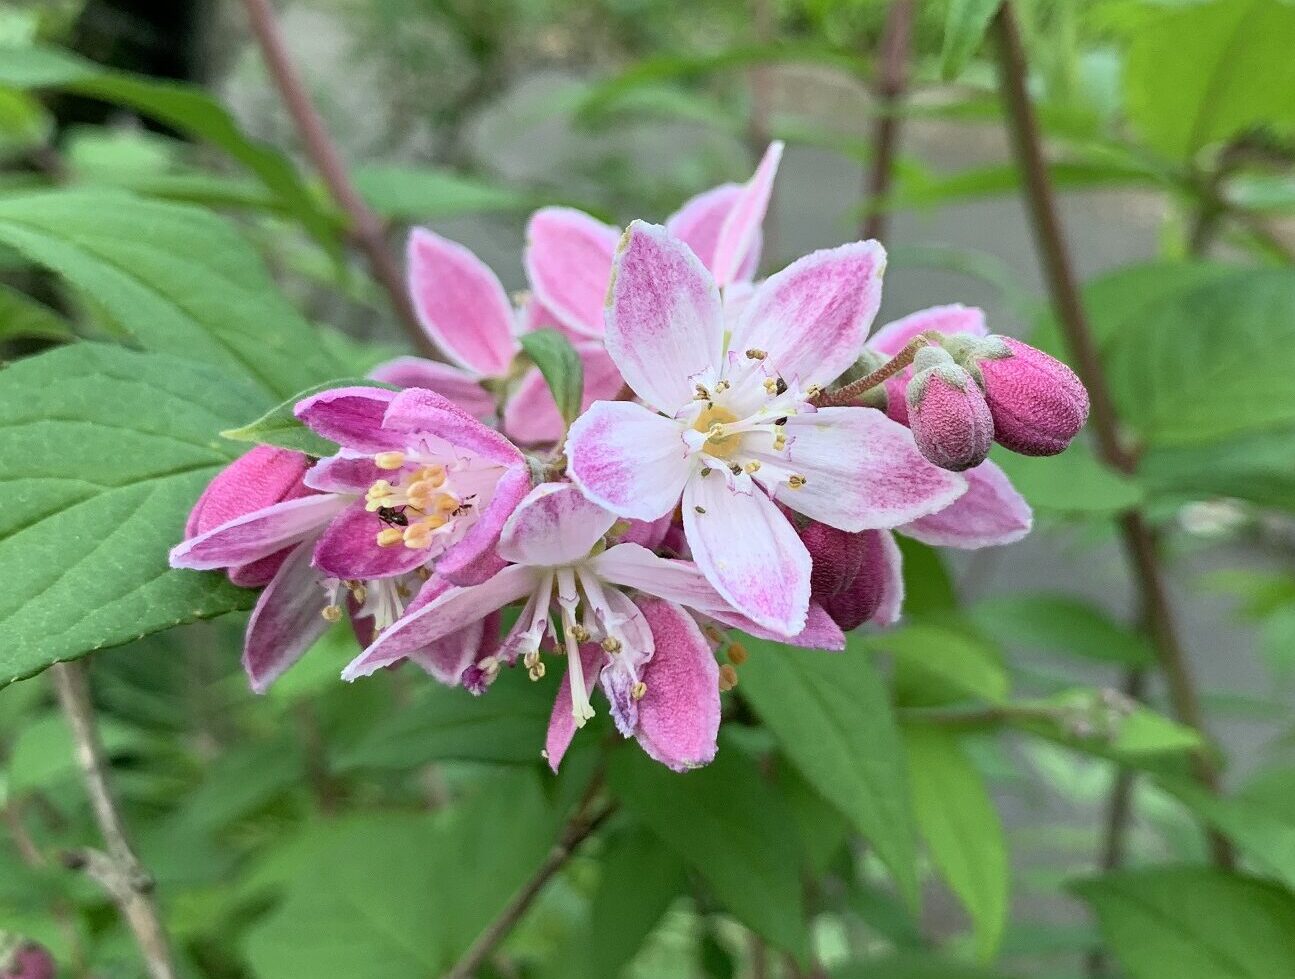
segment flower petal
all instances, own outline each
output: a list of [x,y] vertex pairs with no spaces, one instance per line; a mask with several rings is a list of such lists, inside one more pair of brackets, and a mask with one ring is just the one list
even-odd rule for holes
[[295,493],[309,464],[305,454],[268,445],[256,445],[218,473],[207,486],[194,505],[186,523],[185,536],[192,537],[210,530],[237,517],[282,501]]
[[519,345],[513,335],[513,310],[504,289],[492,270],[468,249],[425,228],[415,228],[411,233],[407,248],[409,290],[413,305],[424,330],[442,352],[461,366],[483,377],[501,377],[507,374]]
[[603,312],[619,231],[578,210],[562,207],[547,207],[534,212],[528,224],[524,261],[528,278],[537,297],[566,327],[585,336],[599,337],[603,332]]
[[677,504],[692,465],[687,458],[679,424],[635,403],[602,401],[596,403],[571,426],[565,449],[568,460],[568,475],[590,499],[621,516],[653,521],[667,513]]
[[[348,681],[367,676],[408,656],[411,652],[441,639],[498,609],[521,598],[536,586],[536,574],[532,569],[521,566],[509,566],[481,584],[448,589],[429,602],[409,612],[379,636],[378,640],[347,666],[341,677]],[[436,587],[430,581],[427,587]]]
[[[489,615],[409,653],[408,658],[437,680],[449,686],[457,686],[465,669],[473,663],[483,645],[485,624],[491,619]],[[432,598],[423,604],[427,604],[454,586],[437,578],[432,578],[418,595],[421,600],[427,592],[432,591]]]
[[423,388],[440,394],[480,421],[487,422],[494,418],[496,411],[495,399],[479,382],[475,375],[457,367],[420,357],[404,356],[384,362],[368,373],[370,378],[402,388]]
[[510,562],[535,566],[555,566],[575,563],[583,559],[617,520],[615,515],[589,500],[572,484],[552,482],[535,487],[518,505],[503,527],[498,548],[500,556]]
[[607,349],[629,386],[649,405],[671,414],[693,398],[695,382],[690,377],[720,364],[724,327],[720,296],[713,278],[686,244],[670,235],[664,228],[635,220],[629,227],[617,252],[609,296],[606,337]]
[[886,255],[880,243],[865,240],[815,252],[800,259],[761,283],[743,309],[729,348],[740,351],[750,348],[766,350],[769,363],[786,379],[798,378],[802,385],[830,383],[858,358],[880,303]]
[[695,561],[711,583],[734,609],[783,636],[794,636],[805,627],[810,588],[811,561],[808,552],[788,520],[759,488],[745,494],[730,490],[722,474],[714,472],[707,476],[695,475],[686,483],[683,498],[684,530]]
[[[544,755],[552,771],[556,772],[578,729],[571,707],[571,681],[569,673],[564,673],[554,703],[546,736]],[[589,643],[580,647],[579,652],[586,690],[592,690],[596,684],[602,666],[607,656],[597,644]]]
[[868,341],[868,348],[891,358],[899,353],[913,338],[922,333],[932,331],[948,334],[964,333],[976,336],[986,336],[988,331],[983,310],[958,304],[952,304],[927,308],[886,324],[877,330]]
[[367,510],[363,501],[356,501],[333,519],[315,545],[314,556],[315,566],[331,577],[358,580],[388,577],[411,572],[429,561],[434,555],[426,548],[409,548],[398,542],[395,546],[382,547],[377,544],[376,537],[385,527],[376,514]]
[[383,430],[383,417],[389,405],[397,396],[395,392],[373,387],[354,386],[328,390],[303,399],[294,407],[294,414],[301,422],[323,437],[353,451],[372,454],[399,448],[400,436]]
[[430,433],[466,453],[507,467],[523,460],[522,452],[504,436],[482,424],[468,413],[442,396],[431,391],[413,388],[402,391],[394,396],[385,414],[383,423],[390,436],[399,440],[402,449],[409,434]]
[[964,476],[938,468],[921,456],[910,432],[875,409],[856,407],[831,407],[788,421],[789,459],[780,464],[807,478],[805,484],[794,490],[785,483],[776,485],[776,499],[790,508],[838,529],[854,532],[867,529],[890,528],[947,507],[967,490]]
[[265,693],[269,686],[301,657],[327,629],[329,624],[322,614],[327,602],[326,593],[320,584],[318,572],[311,566],[312,547],[303,543],[292,551],[259,597],[248,623],[242,663],[255,693]]
[[892,533],[885,531],[879,531],[881,538],[881,561],[883,568],[882,597],[876,611],[868,620],[871,624],[883,627],[895,624],[900,618],[905,591],[902,568],[902,554]]
[[845,649],[846,641],[843,631],[820,604],[811,599],[808,608],[806,625],[802,631],[791,637],[769,630],[731,610],[712,610],[705,614],[726,627],[738,629],[755,637],[806,648],[839,651]]
[[703,192],[686,201],[683,206],[666,220],[665,227],[669,233],[687,244],[706,267],[714,271],[715,250],[725,221],[743,193],[743,186],[735,183],[727,183]]
[[279,503],[236,518],[181,543],[170,552],[171,567],[201,570],[238,566],[267,557],[320,531],[348,502],[345,498],[329,494],[308,496]]
[[596,556],[590,563],[599,577],[613,584],[635,589],[653,596],[706,612],[718,609],[727,609],[727,603],[693,562],[660,557],[636,543],[621,543]]
[[1012,543],[1021,539],[1031,531],[1033,517],[1031,507],[1012,485],[1004,472],[993,461],[987,461],[963,473],[969,484],[968,491],[951,505],[935,513],[899,527],[900,532],[929,545],[970,549]]
[[488,503],[479,508],[477,519],[460,540],[444,552],[437,562],[437,571],[443,577],[457,585],[465,586],[480,583],[491,577],[503,567],[504,562],[495,551],[505,523],[520,502],[531,489],[532,480],[528,465],[519,464],[504,471],[496,485]]
[[[504,415],[504,429],[510,437],[521,443],[533,445],[554,443],[562,436],[565,426],[546,381],[537,368],[531,368],[523,377],[506,405]],[[625,382],[601,342],[586,342],[574,344],[583,366],[583,390],[581,410],[587,410],[594,401],[616,399]]]
[[737,280],[745,269],[753,269],[752,253],[758,253],[761,227],[767,211],[784,145],[781,141],[774,141],[768,147],[753,176],[744,187],[720,230],[711,267],[718,285],[722,288]]
[[638,704],[637,738],[646,753],[655,760],[676,771],[682,771],[708,764],[715,756],[720,718],[719,673],[715,657],[693,618],[677,605],[660,599],[640,597],[636,602],[653,632],[655,654],[642,673],[647,690]]

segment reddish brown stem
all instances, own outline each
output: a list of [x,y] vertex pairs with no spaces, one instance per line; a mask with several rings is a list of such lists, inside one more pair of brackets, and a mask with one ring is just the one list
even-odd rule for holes
[[873,153],[865,184],[865,216],[859,235],[864,239],[881,239],[885,237],[888,225],[887,198],[890,192],[902,121],[899,112],[907,88],[909,55],[914,11],[913,0],[892,0],[879,43],[880,66],[874,89],[877,114],[871,144]]
[[348,218],[350,235],[365,255],[374,278],[386,292],[402,326],[414,348],[426,356],[437,357],[438,353],[422,329],[407,294],[401,269],[386,245],[384,223],[368,206],[354,187],[339,151],[304,86],[289,55],[269,0],[243,0],[252,30],[275,85],[298,132],[308,156],[318,171],[335,202]]
[[869,391],[880,385],[910,365],[919,351],[933,341],[924,334],[911,340],[898,354],[874,371],[831,392],[823,392],[810,400],[819,407],[851,405]]

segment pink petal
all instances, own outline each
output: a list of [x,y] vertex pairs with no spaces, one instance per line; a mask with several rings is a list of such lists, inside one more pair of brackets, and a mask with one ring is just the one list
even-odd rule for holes
[[315,566],[331,577],[358,580],[389,577],[410,572],[426,563],[433,555],[427,548],[407,548],[401,543],[383,548],[376,543],[376,535],[386,527],[375,513],[367,511],[362,500],[353,503],[333,519],[316,544],[314,554]]
[[619,231],[578,210],[561,207],[546,207],[533,214],[527,227],[527,244],[524,259],[527,275],[536,296],[566,327],[580,334],[596,337],[603,333],[603,312]]
[[742,195],[744,189],[740,184],[730,183],[715,187],[699,194],[686,201],[683,206],[666,220],[665,227],[670,234],[687,244],[703,264],[713,272],[715,252],[724,222]]
[[536,487],[524,498],[504,525],[498,549],[500,556],[509,562],[538,566],[553,566],[571,564],[583,559],[616,521],[616,516],[584,497],[574,485],[567,483],[547,483]]
[[622,543],[608,549],[590,562],[598,576],[613,584],[638,590],[659,598],[704,611],[727,609],[727,604],[701,571],[693,562],[664,558],[635,543]]
[[733,608],[759,624],[784,636],[794,636],[805,627],[810,588],[811,564],[809,554],[788,520],[758,487],[746,494],[730,490],[722,474],[713,472],[707,476],[695,475],[685,485],[683,501],[684,528],[694,560],[710,582]]
[[791,637],[767,629],[736,612],[720,610],[713,610],[705,613],[711,618],[728,628],[735,628],[755,637],[806,648],[839,651],[845,649],[846,639],[841,629],[824,608],[811,598],[808,608],[806,625],[802,631]]
[[407,251],[409,288],[413,305],[424,330],[441,351],[461,366],[483,377],[505,377],[519,345],[513,335],[513,309],[496,275],[467,248],[423,228],[415,228],[410,235]]
[[[485,640],[484,627],[492,618],[487,616],[468,623],[462,628],[410,652],[408,658],[437,680],[449,686],[458,686],[464,671],[476,660]],[[419,595],[420,601],[430,591],[433,595],[423,604],[428,604],[454,586],[435,578],[430,579]],[[497,633],[498,623],[491,623]]]
[[312,548],[306,543],[294,549],[261,594],[249,620],[245,640],[243,664],[253,690],[264,694],[269,686],[301,657],[329,627],[322,613],[328,601],[316,571],[311,565]]
[[491,577],[503,567],[504,562],[495,551],[504,525],[517,506],[531,489],[532,479],[529,467],[523,463],[505,470],[495,487],[489,502],[479,509],[477,519],[460,541],[447,550],[437,561],[437,571],[441,576],[455,584],[463,586],[477,584]]
[[963,473],[969,484],[967,492],[951,505],[937,512],[901,526],[899,531],[928,545],[969,549],[1013,543],[1026,536],[1032,528],[1032,512],[1027,502],[1013,487],[1005,473],[991,460]]
[[782,141],[775,141],[769,145],[755,173],[745,186],[720,230],[711,267],[718,285],[724,287],[738,279],[745,268],[753,268],[752,255],[758,253],[761,226],[766,214],[783,148]]
[[902,554],[896,542],[893,534],[886,531],[879,531],[882,539],[881,559],[882,569],[882,596],[876,611],[868,620],[871,624],[883,627],[895,624],[900,618],[904,596],[904,585],[902,569]]
[[297,489],[308,466],[308,460],[305,454],[267,445],[257,445],[231,463],[213,478],[194,505],[186,523],[185,536],[192,537],[210,530],[235,518],[282,501]]
[[[552,444],[562,436],[565,426],[545,380],[537,368],[531,368],[524,376],[506,405],[504,416],[504,429],[510,437],[523,444]],[[616,399],[624,384],[618,370],[601,342],[585,342],[575,344],[584,369],[584,382],[581,411],[587,410],[594,401]]]
[[[552,770],[556,772],[578,729],[571,707],[571,683],[569,673],[563,675],[554,703],[546,736],[544,756]],[[593,690],[606,655],[597,644],[589,643],[580,647],[579,652],[586,689]]]
[[920,454],[910,432],[875,409],[855,407],[833,407],[791,420],[787,426],[790,460],[780,464],[807,478],[804,485],[794,490],[786,482],[776,486],[776,499],[788,507],[838,529],[849,531],[894,527],[947,507],[967,490],[964,476],[936,467]]
[[952,304],[927,308],[886,324],[875,332],[868,342],[868,348],[889,357],[896,355],[917,335],[930,331],[946,334],[966,333],[976,336],[986,336],[988,331],[983,310],[958,304]]
[[684,771],[709,763],[715,756],[720,718],[719,673],[715,657],[695,621],[679,605],[659,599],[641,597],[636,602],[651,627],[656,651],[641,675],[648,690],[638,704],[637,740],[650,757],[676,771]]
[[399,436],[383,429],[383,417],[389,405],[397,397],[396,393],[380,388],[357,386],[328,390],[304,399],[295,405],[294,414],[304,424],[323,437],[353,451],[371,454],[401,448]]
[[496,412],[495,397],[481,385],[475,375],[454,366],[414,356],[403,356],[380,364],[369,373],[370,378],[402,388],[423,388],[441,395],[480,421],[487,422],[494,418]]
[[305,475],[304,482],[311,488],[324,493],[363,494],[377,479],[393,479],[392,471],[379,469],[369,456],[355,456],[339,454],[319,460]]
[[565,449],[568,460],[568,475],[590,499],[619,515],[644,520],[654,520],[670,512],[678,501],[692,466],[688,459],[678,424],[634,403],[602,401],[596,403],[571,426]]
[[797,261],[760,284],[743,309],[729,348],[740,351],[754,347],[768,352],[768,363],[786,379],[799,379],[802,385],[829,383],[855,362],[860,353],[879,305],[886,258],[884,249],[873,240],[815,252]]
[[424,389],[407,389],[394,396],[384,416],[383,424],[391,436],[400,439],[402,449],[408,435],[432,434],[468,454],[505,466],[514,465],[522,460],[522,454],[507,438],[482,424],[475,418],[439,394]]
[[264,558],[317,533],[349,502],[344,498],[333,495],[313,495],[276,504],[231,520],[180,544],[170,552],[171,567],[201,570],[239,566]]
[[[409,611],[385,632],[343,671],[342,678],[349,681],[369,675],[406,657],[413,651],[437,641],[483,618],[493,611],[521,598],[535,587],[535,571],[521,566],[509,566],[481,584],[465,587],[454,587],[439,593],[435,599]],[[428,587],[440,587],[429,581]]]
[[720,363],[724,326],[719,293],[712,277],[688,246],[659,226],[636,221],[630,225],[617,252],[609,296],[606,339],[607,350],[634,392],[651,406],[671,414],[695,396],[693,376]]

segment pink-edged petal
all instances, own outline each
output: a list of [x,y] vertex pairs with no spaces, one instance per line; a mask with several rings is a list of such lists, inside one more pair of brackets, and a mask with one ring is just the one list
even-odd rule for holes
[[260,595],[248,623],[245,641],[243,664],[253,690],[262,694],[329,628],[323,612],[327,602],[326,594],[319,581],[319,575],[311,565],[311,546],[304,544],[298,546],[287,556],[279,570]]
[[[405,616],[381,634],[378,640],[347,666],[341,677],[348,681],[369,675],[406,657],[413,651],[437,641],[483,618],[490,613],[522,597],[535,587],[536,573],[530,568],[511,565],[481,584],[465,587],[454,587],[439,593],[435,599],[407,612]],[[436,587],[430,581],[427,587]]]
[[[504,415],[504,429],[511,439],[530,445],[555,443],[566,429],[547,383],[537,368],[531,368],[523,377],[506,405]],[[616,398],[624,384],[619,371],[600,342],[586,342],[574,344],[583,366],[583,390],[581,410],[587,410],[596,400],[611,400]]]
[[761,237],[761,227],[767,211],[778,167],[783,151],[783,142],[775,141],[769,145],[753,176],[744,187],[720,230],[711,267],[717,283],[724,287],[740,278],[743,271],[753,269],[752,254],[758,254]]
[[846,639],[841,629],[822,606],[811,599],[808,608],[806,624],[803,630],[794,636],[789,637],[765,628],[738,613],[728,610],[711,610],[705,614],[728,628],[736,628],[755,637],[806,648],[839,651],[845,649]]
[[528,224],[524,261],[528,278],[538,300],[569,329],[586,336],[598,337],[603,333],[603,312],[619,231],[576,209],[561,207],[546,207],[534,213]]
[[306,398],[296,404],[293,412],[299,420],[318,434],[352,451],[371,454],[400,448],[398,436],[383,429],[383,419],[388,407],[397,396],[395,392],[375,387],[354,386],[328,390]]
[[232,462],[213,478],[194,505],[186,522],[185,537],[193,537],[238,517],[274,504],[296,495],[308,465],[308,458],[302,453],[267,445],[257,445]]
[[423,228],[415,228],[410,235],[407,251],[409,289],[412,303],[424,330],[441,351],[461,366],[483,377],[501,377],[507,374],[519,345],[513,335],[513,310],[503,287],[493,272],[467,248]]
[[635,403],[603,401],[596,403],[571,426],[565,449],[568,460],[568,474],[588,498],[621,516],[645,520],[654,520],[670,512],[678,501],[692,466],[688,459],[679,424]]
[[392,471],[379,469],[369,456],[355,456],[340,454],[319,460],[305,475],[304,482],[310,488],[324,493],[363,494],[377,479],[393,479]]
[[727,604],[694,563],[687,561],[659,557],[646,548],[634,543],[621,543],[605,551],[589,562],[599,577],[613,584],[633,589],[689,607],[708,612],[727,608]]
[[656,651],[641,676],[647,689],[638,706],[637,740],[650,757],[676,771],[684,771],[709,763],[715,756],[720,718],[719,673],[715,657],[693,618],[676,604],[659,599],[641,597],[636,602],[650,626]]
[[502,568],[505,562],[497,553],[497,545],[505,523],[532,488],[532,477],[528,466],[522,463],[505,470],[495,487],[489,503],[480,509],[477,519],[462,538],[445,552],[437,562],[437,571],[441,576],[457,585],[466,586],[480,583],[491,577]]
[[411,572],[426,563],[432,555],[425,548],[407,548],[401,543],[381,548],[376,542],[376,535],[386,527],[375,513],[367,511],[362,500],[349,506],[333,519],[316,544],[314,554],[315,566],[331,577],[358,580],[389,577]]
[[868,348],[889,357],[895,356],[917,335],[931,331],[947,334],[967,333],[975,336],[986,336],[988,331],[983,310],[958,304],[952,304],[927,308],[886,324],[877,330],[868,341]]
[[589,500],[572,484],[555,482],[536,486],[518,505],[503,527],[498,548],[500,556],[510,562],[535,566],[554,566],[572,564],[584,558],[616,521],[615,515]]
[[487,427],[465,411],[441,395],[422,389],[408,389],[395,394],[384,416],[383,423],[388,432],[403,441],[409,434],[430,433],[467,453],[505,466],[517,463],[523,459],[520,450],[501,434]]
[[856,407],[831,407],[788,423],[789,460],[780,463],[807,478],[804,485],[794,490],[786,483],[779,483],[775,491],[778,501],[805,515],[839,529],[849,531],[895,527],[947,507],[966,491],[967,480],[960,474],[940,469],[922,457],[909,431],[875,409]]
[[743,186],[735,183],[729,183],[712,188],[691,198],[676,212],[667,219],[665,226],[669,233],[687,244],[707,268],[714,270],[714,260],[720,233],[725,221],[743,194]]
[[724,327],[720,296],[714,280],[690,248],[660,226],[635,221],[629,226],[617,252],[607,311],[606,348],[631,389],[649,405],[671,414],[694,398],[695,386],[692,376],[720,364]]
[[881,599],[874,614],[867,620],[870,624],[883,627],[895,624],[900,618],[904,596],[904,584],[902,568],[902,554],[892,533],[885,531],[879,531],[881,538],[881,560],[882,590]]
[[[570,674],[563,675],[554,703],[546,736],[544,756],[553,772],[557,772],[578,728],[572,709]],[[579,652],[586,690],[592,690],[596,684],[602,667],[606,659],[606,654],[597,644],[589,643],[580,647]]]
[[344,498],[332,495],[313,495],[279,503],[236,518],[209,531],[183,542],[170,552],[171,567],[201,570],[239,566],[262,559],[318,533],[349,502]]
[[[468,623],[463,627],[410,652],[407,657],[431,676],[446,685],[455,686],[459,684],[465,670],[476,660],[485,640],[485,627],[491,616],[487,616]],[[430,591],[433,595],[422,604],[428,604],[454,586],[433,577],[419,594],[420,600]],[[492,624],[497,633],[497,623]]]
[[403,388],[424,388],[443,396],[474,417],[484,422],[493,419],[496,413],[495,397],[483,387],[475,375],[457,367],[420,357],[404,356],[387,361],[374,368],[369,374],[372,379]]
[[785,637],[797,635],[805,626],[810,590],[811,557],[788,520],[762,491],[756,488],[745,494],[730,489],[720,472],[712,472],[708,476],[694,475],[684,487],[683,514],[685,533],[695,562],[715,588],[733,608],[759,624]]
[[966,493],[948,507],[900,527],[899,531],[928,545],[969,549],[1007,544],[1020,540],[1031,531],[1033,519],[1032,509],[1015,489],[1004,472],[991,460],[963,473],[970,485]]
[[798,378],[802,385],[829,383],[857,360],[879,306],[886,259],[884,248],[875,241],[862,241],[818,251],[800,259],[761,283],[743,308],[729,348],[737,351],[757,348],[768,352],[768,363],[786,379]]

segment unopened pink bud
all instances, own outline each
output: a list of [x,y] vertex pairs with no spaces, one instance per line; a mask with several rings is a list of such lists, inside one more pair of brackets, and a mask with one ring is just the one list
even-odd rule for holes
[[920,351],[914,361],[914,374],[905,392],[910,427],[918,447],[924,456],[935,465],[951,471],[963,471],[978,465],[986,459],[994,437],[994,422],[982,391],[968,371],[957,365],[946,351],[937,347],[927,347]]
[[18,948],[7,963],[0,962],[0,979],[55,979],[57,970],[54,960],[44,948],[33,943],[28,943]]
[[1013,338],[992,336],[982,341],[969,359],[968,366],[980,381],[994,422],[994,439],[1010,450],[1029,456],[1054,455],[1064,450],[1086,422],[1090,399],[1081,381],[1067,365],[1041,351]]
[[886,597],[887,581],[887,561],[881,532],[873,530],[851,533],[812,521],[800,531],[800,536],[812,558],[811,599],[820,604],[837,625],[845,632],[856,628],[876,615]]

